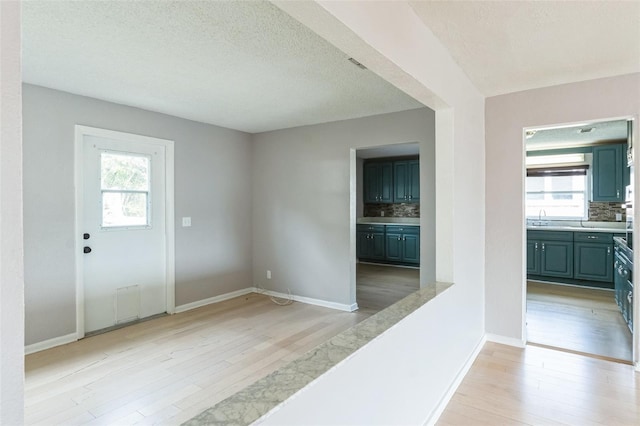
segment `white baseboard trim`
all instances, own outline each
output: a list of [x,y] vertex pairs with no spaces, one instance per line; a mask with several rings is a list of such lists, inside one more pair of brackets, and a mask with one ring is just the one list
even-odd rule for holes
[[463,366],[458,373],[445,394],[434,411],[430,414],[428,419],[424,423],[424,425],[432,426],[435,425],[446,408],[448,404],[479,354],[487,340],[485,335],[480,340]]
[[499,335],[487,333],[485,337],[487,341],[506,345],[520,348],[524,348],[526,345],[526,341],[515,338]]
[[[260,293],[275,297],[287,299],[290,295],[283,293],[266,290],[255,287],[246,288],[205,299],[178,306],[173,310],[175,314],[184,312],[204,306],[220,302],[251,293]],[[25,346],[25,355],[30,354],[73,342],[78,340],[77,333],[72,333],[67,335],[54,338],[40,342]],[[300,296],[292,295],[293,300],[303,303],[320,306],[343,311],[352,312],[358,309],[357,304],[348,305]]]
[[55,347],[74,342],[78,340],[77,333],[74,332],[66,335],[57,337],[25,346],[25,355],[31,354]]
[[247,288],[231,292],[220,295],[197,301],[175,307],[174,313],[180,313],[194,309],[211,304],[212,304],[227,300],[254,292],[256,292],[254,287]]
[[307,304],[325,307],[329,308],[348,312],[352,312],[358,309],[358,307],[356,303],[350,305],[327,301],[319,299],[312,298],[301,296],[273,291],[255,287],[254,290],[257,293],[263,294],[279,298],[287,299],[291,298],[295,301]]

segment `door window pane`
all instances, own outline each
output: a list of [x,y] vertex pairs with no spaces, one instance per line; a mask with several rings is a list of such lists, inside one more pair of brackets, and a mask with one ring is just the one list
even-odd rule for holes
[[101,178],[102,228],[119,227],[150,226],[149,214],[150,194],[150,157],[141,155],[109,152],[101,152]]
[[128,190],[149,191],[149,170],[150,158],[146,156],[122,154],[121,153],[103,152],[101,155],[101,189],[118,190]]
[[134,226],[144,226],[148,225],[147,218],[147,207],[148,205],[146,193],[116,192],[102,192],[102,227],[109,227]]

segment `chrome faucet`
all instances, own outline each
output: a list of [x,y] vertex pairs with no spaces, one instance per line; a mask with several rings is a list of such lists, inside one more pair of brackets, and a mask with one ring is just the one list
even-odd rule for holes
[[539,222],[541,222],[541,219],[543,212],[545,217],[546,217],[546,211],[544,209],[540,209],[539,214]]

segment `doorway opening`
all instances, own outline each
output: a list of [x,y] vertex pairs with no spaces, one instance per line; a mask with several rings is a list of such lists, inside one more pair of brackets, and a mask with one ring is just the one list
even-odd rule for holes
[[524,129],[524,142],[526,146],[525,176],[526,246],[526,337],[527,343],[629,363],[633,361],[633,270],[632,233],[634,228],[632,208],[633,182],[632,119],[607,120]]
[[356,302],[360,312],[373,314],[393,304],[419,289],[420,283],[420,156],[418,143],[408,143],[356,150]]
[[175,304],[173,174],[173,141],[83,126],[76,126],[75,150],[76,216],[76,296],[77,339],[104,330],[113,329],[151,317],[172,312]]

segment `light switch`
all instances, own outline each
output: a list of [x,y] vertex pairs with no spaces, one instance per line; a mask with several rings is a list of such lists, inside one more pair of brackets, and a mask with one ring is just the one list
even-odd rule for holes
[[191,217],[183,217],[182,220],[182,227],[191,227]]

